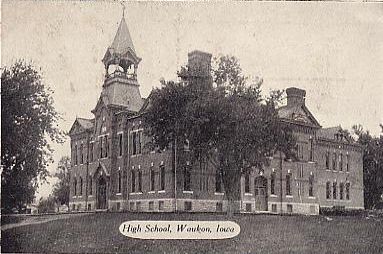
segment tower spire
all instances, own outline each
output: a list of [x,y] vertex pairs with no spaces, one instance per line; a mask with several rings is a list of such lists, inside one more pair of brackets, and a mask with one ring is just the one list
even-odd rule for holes
[[122,5],[123,14],[122,12],[122,18],[126,17],[125,16],[125,9],[126,7],[123,1],[119,3]]
[[122,6],[122,17],[115,36],[113,41],[111,45],[107,50],[102,61],[104,63],[106,71],[106,75],[108,75],[108,70],[110,65],[117,65],[123,68],[124,72],[127,73],[128,69],[132,67],[134,68],[133,78],[135,78],[138,65],[141,60],[136,54],[132,39],[125,19],[125,11],[126,7],[123,1],[119,2]]

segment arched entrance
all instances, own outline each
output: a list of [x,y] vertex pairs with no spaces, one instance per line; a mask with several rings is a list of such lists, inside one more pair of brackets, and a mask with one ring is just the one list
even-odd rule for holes
[[268,210],[267,195],[267,179],[263,176],[259,176],[255,178],[255,210],[258,211],[266,211]]
[[104,177],[100,177],[98,181],[97,188],[97,208],[100,209],[107,209],[106,194],[107,189],[107,185],[106,181]]

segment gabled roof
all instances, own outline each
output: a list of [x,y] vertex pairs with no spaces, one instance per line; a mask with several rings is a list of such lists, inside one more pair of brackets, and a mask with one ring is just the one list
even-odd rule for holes
[[310,125],[314,127],[321,127],[319,123],[308,109],[304,104],[300,105],[289,105],[283,106],[278,109],[278,116],[283,119],[290,121],[307,125]]
[[[318,129],[317,136],[320,138],[331,140],[343,141],[343,138],[345,139],[344,141],[350,142],[354,142],[353,141],[350,135],[346,134],[344,130],[340,127],[342,126],[337,126],[335,127],[323,128],[319,130]],[[338,135],[338,140],[337,138]]]
[[74,134],[74,132],[80,133],[88,130],[92,130],[94,126],[94,119],[76,118],[76,119],[72,125],[72,126],[69,132],[70,136],[72,134]]

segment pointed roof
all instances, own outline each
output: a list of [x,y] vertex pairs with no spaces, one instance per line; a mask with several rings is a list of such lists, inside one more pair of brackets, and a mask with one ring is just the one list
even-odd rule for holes
[[125,20],[124,16],[123,16],[112,44],[110,48],[114,49],[114,52],[120,54],[125,54],[128,50],[129,48],[135,53],[134,45],[133,44],[129,30]]
[[141,60],[136,54],[136,53],[130,33],[127,24],[123,15],[111,46],[107,49],[105,54],[102,60],[106,68],[111,64],[118,64],[126,70],[131,64],[138,65]]

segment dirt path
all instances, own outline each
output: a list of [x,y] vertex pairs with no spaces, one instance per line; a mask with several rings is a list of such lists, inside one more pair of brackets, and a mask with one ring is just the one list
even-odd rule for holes
[[45,223],[51,221],[57,220],[70,218],[73,217],[77,217],[87,215],[87,213],[79,213],[77,214],[63,214],[51,215],[33,216],[29,216],[25,218],[25,219],[21,221],[16,223],[12,223],[4,225],[1,225],[1,231],[6,230],[22,226]]

